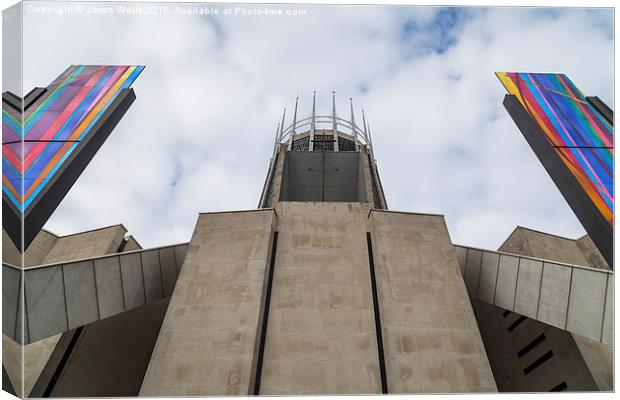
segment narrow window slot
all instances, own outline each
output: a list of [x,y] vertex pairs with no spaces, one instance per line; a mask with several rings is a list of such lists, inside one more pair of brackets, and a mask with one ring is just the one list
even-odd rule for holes
[[508,331],[511,332],[515,329],[527,319],[528,318],[524,316],[520,316],[517,320],[512,323],[508,328]]
[[546,337],[544,333],[542,333],[531,342],[520,350],[517,354],[519,359],[520,358],[521,358],[526,354],[533,349],[539,344],[545,341]]
[[562,382],[551,389],[548,391],[552,392],[555,392],[564,391],[568,388],[566,382],[567,381],[564,381]]
[[527,375],[551,358],[553,357],[553,353],[552,351],[548,351],[548,352],[544,354],[539,358],[524,369],[523,370],[524,374]]
[[371,234],[367,231],[367,242],[369,262],[371,282],[371,287],[375,320],[375,324],[377,341],[377,349],[378,353],[380,374],[382,390],[382,394],[388,394],[387,375],[385,362],[380,314],[378,299],[377,287],[372,248]]
[[257,358],[256,373],[255,377],[253,395],[260,395],[260,388],[266,337],[269,312],[272,287],[273,283],[273,277],[275,266],[275,261],[277,248],[278,232],[276,231],[273,236],[271,254],[267,280],[267,285],[265,293],[265,299],[263,311],[263,319],[261,329],[261,333]]

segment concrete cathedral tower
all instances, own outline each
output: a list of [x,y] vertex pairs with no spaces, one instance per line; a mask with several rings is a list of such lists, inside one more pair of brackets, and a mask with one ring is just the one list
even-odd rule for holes
[[443,216],[388,211],[364,114],[361,128],[356,122],[352,99],[350,119],[337,117],[334,96],[331,114],[317,115],[314,92],[311,116],[299,119],[297,99],[291,124],[287,126],[286,109],[277,131],[270,166],[257,210],[200,214],[194,233],[141,388],[140,395],[271,395],[448,392],[473,392],[496,391],[496,386]]
[[[143,249],[122,224],[62,236],[38,227],[31,228],[31,242],[21,250],[11,235],[11,225],[3,225],[3,389],[20,396],[43,397],[172,396],[519,392],[613,390],[613,272],[589,234],[574,240],[518,226],[497,252],[452,243],[443,215],[389,211],[377,167],[370,129],[363,111],[356,116],[351,98],[346,118],[337,116],[335,92],[329,113],[318,114],[314,92],[310,116],[299,116],[298,98],[291,118],[284,112],[277,129],[269,166],[256,210],[200,213],[190,242]],[[87,164],[76,157],[57,181],[53,198],[35,204],[50,215]],[[117,114],[103,115],[101,120],[117,122],[129,105],[119,101],[134,98],[128,82],[112,104],[126,104]],[[80,72],[123,69],[129,78],[139,67],[73,66]],[[99,147],[112,128],[104,124],[90,133]],[[97,148],[83,147],[80,154],[91,158]],[[3,118],[9,118],[11,103],[3,101]]]

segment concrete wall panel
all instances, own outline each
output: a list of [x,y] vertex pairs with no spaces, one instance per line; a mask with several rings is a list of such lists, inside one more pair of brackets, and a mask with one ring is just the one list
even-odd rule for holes
[[68,329],[65,302],[63,277],[61,268],[53,268],[28,271],[25,280],[25,297],[26,311],[28,319],[38,321],[38,325],[29,327],[29,337],[32,342],[47,337],[50,331],[62,332]]
[[607,283],[607,287],[605,307],[604,320],[602,332],[602,342],[609,345],[614,345],[614,278],[612,274],[608,279]]
[[605,295],[608,274],[604,273],[596,273],[591,271],[575,268],[572,273],[572,277],[566,329],[576,334],[588,337],[600,337],[603,324],[603,317],[605,302]]
[[97,293],[99,301],[99,307],[100,317],[104,318],[124,311],[125,309],[121,272],[120,261],[119,257],[111,257],[107,258],[94,259],[95,277],[97,285]]
[[515,299],[514,311],[519,314],[533,318],[537,317],[538,306],[542,273],[542,262],[526,258],[522,258],[519,265],[519,269]]
[[455,254],[458,263],[461,270],[462,275],[464,275],[466,262],[467,258],[467,248],[460,246],[454,246]]
[[482,257],[482,251],[474,249],[469,249],[467,253],[467,259],[465,269],[465,273],[464,277],[466,286],[470,295],[477,296],[478,286]]
[[[114,315],[143,304],[153,302],[169,295],[163,292],[165,278],[169,293],[174,288],[176,277],[176,268],[173,248],[167,246],[163,251],[164,266],[160,262],[159,248],[126,254],[112,255],[73,262],[44,265],[25,269],[24,276],[26,291],[27,321],[26,344]],[[18,302],[19,294],[18,290],[4,291],[5,308]],[[8,335],[13,339],[19,338],[20,334],[7,320],[4,334]],[[12,273],[22,271],[3,263],[3,273],[9,282]],[[146,280],[142,273],[144,267],[147,273]],[[143,253],[145,262],[143,267],[141,261]],[[11,317],[8,311],[6,317]],[[31,332],[33,337],[27,337]],[[160,273],[163,269],[165,276]],[[60,314],[65,316],[59,319]]]
[[276,205],[278,240],[260,394],[276,395],[381,393],[381,386],[373,308],[366,234],[368,227],[369,208],[365,205],[353,203],[281,203]]
[[2,272],[2,332],[11,337],[16,337],[18,323],[17,319],[20,289],[21,276],[21,272],[17,269],[3,267]]
[[439,216],[384,212],[371,212],[374,253],[384,340],[389,393],[453,392],[476,392],[497,391],[464,283],[443,218]]
[[505,309],[512,310],[514,305],[515,294],[519,261],[519,258],[502,254],[500,254],[497,282],[495,297],[495,305]]
[[172,295],[176,281],[177,277],[177,272],[175,260],[175,253],[174,248],[170,247],[159,249],[159,258],[161,265],[161,269],[163,285],[163,292],[165,297]]
[[540,301],[538,315],[538,319],[553,326],[564,329],[566,324],[567,307],[571,281],[571,269],[560,265],[544,262]]
[[65,264],[62,266],[66,296],[66,300],[68,316],[68,329],[70,330],[97,320],[99,316],[97,300],[97,290],[95,280],[93,261],[90,260],[81,262]]
[[124,298],[126,309],[137,307],[146,303],[146,294],[144,288],[144,282],[141,264],[140,253],[132,253],[130,254],[120,256],[120,261],[124,294]]
[[483,252],[480,271],[478,294],[478,298],[492,304],[494,300],[499,264],[499,255],[495,253]]
[[153,250],[151,251],[146,251],[141,253],[143,277],[147,304],[156,299],[163,297],[164,291],[164,286],[160,264],[159,255],[157,250]]
[[261,323],[264,283],[269,260],[270,246],[275,216],[273,210],[260,211],[200,214],[185,261],[172,296],[140,392],[141,396],[234,395],[246,395],[252,391],[257,345],[257,333]]
[[174,247],[175,255],[175,261],[176,265],[177,275],[179,274],[187,253],[188,247],[187,245],[183,245],[181,246],[176,246]]

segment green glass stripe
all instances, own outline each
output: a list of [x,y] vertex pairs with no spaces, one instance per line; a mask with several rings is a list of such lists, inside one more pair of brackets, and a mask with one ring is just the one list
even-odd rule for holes
[[38,107],[28,116],[24,122],[28,122],[32,117],[40,111],[40,110],[54,95],[56,93],[62,88],[68,84],[71,79],[82,72],[85,68],[85,66],[79,66],[64,80],[54,89]]

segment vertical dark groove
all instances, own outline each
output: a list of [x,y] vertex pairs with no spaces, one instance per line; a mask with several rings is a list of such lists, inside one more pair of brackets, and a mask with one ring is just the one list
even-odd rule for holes
[[270,304],[271,293],[273,281],[273,276],[275,264],[276,252],[277,248],[278,232],[274,232],[274,236],[273,238],[268,276],[263,313],[263,319],[261,329],[261,334],[257,358],[256,374],[255,378],[253,395],[259,395],[260,391],[260,386],[264,353],[266,338],[268,320]]
[[374,312],[378,354],[382,391],[383,394],[388,394],[388,387],[383,344],[379,305],[378,300],[377,288],[372,247],[371,234],[367,231],[367,242],[369,262],[371,282]]
[[[321,151],[322,156],[321,165],[321,201],[324,202],[325,200],[325,149],[326,148],[322,147],[322,153]],[[325,144],[325,142],[323,142],[323,147]]]
[[50,397],[64,369],[67,364],[69,359],[75,348],[85,326],[80,326],[75,331],[64,333],[67,334],[73,334],[66,349],[51,379],[42,396],[43,397]]

